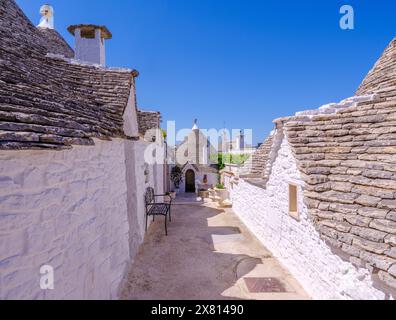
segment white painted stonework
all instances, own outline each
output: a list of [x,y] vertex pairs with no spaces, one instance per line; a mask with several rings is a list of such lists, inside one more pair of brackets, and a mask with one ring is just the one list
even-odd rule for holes
[[[317,299],[384,299],[386,295],[373,287],[371,277],[368,271],[363,269],[357,270],[351,263],[343,261],[340,257],[332,253],[330,249],[320,238],[319,234],[308,216],[308,211],[303,201],[303,184],[288,142],[282,135],[278,135],[282,141],[278,155],[274,161],[272,171],[268,181],[266,189],[253,185],[241,179],[238,184],[232,184],[232,189],[228,177],[226,184],[231,193],[234,211],[258,238],[298,280],[312,298]],[[298,184],[298,202],[300,217],[300,222],[289,216],[288,197],[289,183]]]
[[124,128],[123,126],[124,132],[125,134],[130,137],[135,137],[139,136],[137,121],[136,103],[135,92],[135,80],[133,80],[132,85],[132,86],[125,111],[123,116],[124,124]]
[[[144,143],[115,139],[111,141],[95,141],[95,146],[75,146],[72,150],[58,151],[12,151],[0,153],[0,299],[116,299],[128,264],[132,261],[144,236],[144,208],[143,195],[145,187],[164,184],[161,172],[152,174],[146,184],[143,170],[144,162],[141,149],[145,147]],[[46,291],[40,288],[40,268],[43,264],[54,267],[55,289]]]
[[79,60],[104,66],[105,66],[106,62],[105,49],[105,41],[101,35],[101,29],[95,29],[95,38],[91,39],[82,37],[80,28],[75,30],[75,56],[77,60]]

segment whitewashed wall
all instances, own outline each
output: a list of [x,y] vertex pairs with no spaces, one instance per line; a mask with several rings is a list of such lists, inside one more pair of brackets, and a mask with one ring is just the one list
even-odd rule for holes
[[[321,240],[319,234],[309,219],[307,209],[303,202],[303,184],[288,142],[284,139],[273,167],[266,189],[250,184],[242,179],[230,190],[235,212],[262,242],[299,281],[308,293],[315,299],[381,299],[385,298],[384,294],[374,288],[368,271],[363,269],[358,270],[352,265],[331,252],[330,248]],[[298,190],[299,194],[298,203],[300,209],[301,221],[294,220],[288,213],[288,187],[290,182],[299,185]],[[229,186],[229,181],[225,182]]]
[[[131,262],[144,238],[144,186],[162,183],[153,176],[148,184],[145,183],[143,153],[144,143],[116,139],[110,142],[95,141],[96,145],[91,147],[84,146],[58,152],[50,151],[12,151],[0,153],[0,299],[116,299],[126,270],[127,264]],[[42,265],[52,265],[55,270],[55,289],[50,291],[41,291],[39,270]]]

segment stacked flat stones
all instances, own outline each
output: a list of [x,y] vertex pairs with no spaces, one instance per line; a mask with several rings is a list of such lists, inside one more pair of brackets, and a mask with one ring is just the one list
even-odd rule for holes
[[396,67],[395,63],[396,59],[396,37],[389,45],[384,52],[382,56],[378,61],[373,68],[366,77],[360,86],[357,92],[357,95],[362,95],[373,92],[377,91],[381,89],[391,88],[396,86]]
[[138,110],[138,120],[139,134],[143,136],[145,135],[147,131],[160,128],[161,115],[159,112],[149,111]]
[[[0,149],[26,149],[45,148],[56,149],[69,148],[73,145],[93,145],[92,138],[109,139],[113,137],[127,138],[123,130],[123,116],[134,81],[135,72],[127,70],[112,70],[74,63],[46,56],[54,45],[47,44],[50,38],[32,24],[13,0],[0,1]],[[64,45],[60,51],[65,50]],[[66,54],[72,53],[66,50]]]
[[272,150],[274,139],[274,134],[271,134],[263,143],[251,157],[245,162],[244,166],[241,171],[241,177],[247,178],[252,177],[256,178],[265,179],[264,180],[268,178],[268,174],[265,174],[267,168],[270,161],[270,154]]
[[67,58],[74,58],[74,52],[73,50],[56,30],[52,29],[46,29],[38,28],[38,31],[40,31],[42,35],[45,40],[45,43],[47,50],[48,53],[62,55]]
[[334,247],[340,249],[350,257],[350,261],[360,266],[367,267],[389,286],[396,288],[396,101],[395,97],[396,87],[378,91],[375,100],[361,103],[332,115],[323,115],[315,116],[311,119],[291,118],[283,124],[306,184],[305,197],[311,216],[325,240]]

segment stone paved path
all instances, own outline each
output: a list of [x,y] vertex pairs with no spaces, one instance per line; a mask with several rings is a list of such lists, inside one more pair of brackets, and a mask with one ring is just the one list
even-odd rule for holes
[[173,221],[170,225],[168,238],[164,234],[163,219],[159,218],[151,227],[129,273],[127,282],[122,291],[122,299],[144,300],[155,299],[165,300],[246,299],[269,300],[290,299],[310,299],[297,282],[277,261],[271,254],[247,229],[230,209],[220,210],[209,204],[204,205],[179,205],[173,207]]

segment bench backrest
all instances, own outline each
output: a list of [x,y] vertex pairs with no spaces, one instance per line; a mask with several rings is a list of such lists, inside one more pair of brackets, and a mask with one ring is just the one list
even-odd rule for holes
[[155,193],[153,188],[151,187],[150,187],[146,189],[145,198],[145,204],[148,205],[149,205],[154,202],[155,198],[154,195]]

